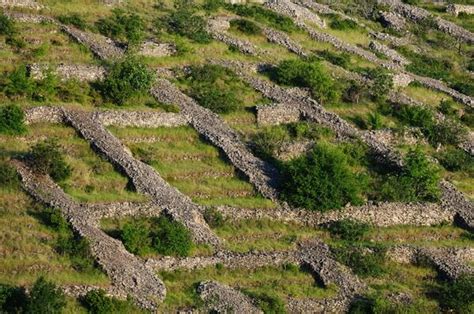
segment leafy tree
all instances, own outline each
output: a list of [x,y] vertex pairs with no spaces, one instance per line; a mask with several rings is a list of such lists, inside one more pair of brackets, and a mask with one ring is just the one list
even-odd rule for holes
[[125,41],[130,45],[136,45],[140,43],[143,39],[145,35],[145,24],[141,17],[134,13],[127,13],[121,9],[114,9],[112,12],[112,16],[107,18],[103,18],[97,21],[97,27],[102,34],[109,37],[113,38],[117,40],[121,40]]
[[154,79],[154,74],[147,67],[144,63],[133,57],[129,57],[117,62],[112,65],[108,74],[104,81],[98,85],[98,87],[105,99],[112,101],[118,105],[122,105],[133,96],[147,92],[151,86]]
[[54,283],[47,281],[44,277],[40,277],[35,283],[32,288],[30,292],[25,311],[27,313],[35,314],[54,313],[61,313],[66,304],[65,296],[61,290]]
[[283,167],[284,178],[282,189],[282,198],[295,206],[302,207],[311,210],[317,210],[322,211],[339,208],[349,203],[360,204],[362,201],[361,195],[365,187],[365,181],[362,176],[355,173],[349,166],[347,157],[336,147],[330,146],[326,144],[318,144],[307,156],[298,158],[286,163]]
[[449,312],[453,311],[457,313],[471,313],[474,309],[474,276],[470,275],[464,275],[454,281],[443,282],[440,288],[438,293],[438,297],[441,307],[445,310]]
[[423,152],[419,149],[413,149],[408,152],[404,159],[404,166],[400,173],[389,177],[387,181],[382,187],[382,195],[387,199],[398,201],[414,202],[417,201],[437,201],[439,197],[440,193],[438,184],[440,179],[440,172],[438,167],[429,161]]
[[334,16],[331,16],[332,20],[329,24],[330,28],[338,30],[349,30],[356,29],[358,24],[354,21],[349,19],[344,19],[336,15],[332,15]]
[[204,4],[203,5],[204,10],[205,10],[208,12],[215,12],[220,8],[225,6],[225,2],[222,0],[205,0]]
[[170,255],[187,256],[192,248],[192,242],[190,232],[180,223],[172,220],[165,216],[161,216],[156,221],[153,232],[153,246],[159,254]]
[[352,241],[360,241],[366,233],[370,230],[369,225],[351,220],[347,219],[331,222],[327,227],[327,228],[331,234],[336,236],[343,240]]
[[168,31],[190,39],[195,42],[203,44],[211,42],[211,37],[206,31],[206,20],[201,16],[196,14],[196,9],[191,2],[182,1],[175,3],[175,11],[170,14],[165,20],[165,24]]
[[21,134],[25,132],[26,128],[24,124],[24,115],[23,111],[19,106],[15,105],[8,105],[6,106],[0,107],[0,133],[13,135],[14,134]]
[[275,81],[281,84],[305,87],[308,87],[311,91],[314,97],[319,101],[323,103],[332,101],[336,99],[338,95],[336,90],[336,86],[331,77],[324,70],[320,63],[307,61],[295,60],[286,60],[279,63],[272,76]]
[[122,229],[121,235],[122,241],[127,250],[134,254],[143,255],[151,245],[151,241],[149,228],[143,221],[139,220],[135,220],[131,222],[124,225]]
[[59,146],[55,140],[48,139],[33,146],[28,154],[28,159],[35,171],[39,173],[44,175],[49,174],[55,181],[62,181],[66,179],[70,176],[72,171],[70,166],[66,162],[63,154]]
[[267,127],[263,128],[260,132],[254,134],[252,138],[253,146],[255,153],[261,157],[267,159],[273,158],[275,152],[282,144],[290,139],[288,133],[283,126],[276,126],[274,127]]

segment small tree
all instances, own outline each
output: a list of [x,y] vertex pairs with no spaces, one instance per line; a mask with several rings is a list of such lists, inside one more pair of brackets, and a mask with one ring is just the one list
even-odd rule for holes
[[35,283],[32,288],[30,292],[28,300],[26,306],[26,313],[36,314],[51,313],[61,313],[66,304],[65,297],[63,293],[54,283],[47,281],[44,277],[40,277]]
[[72,171],[70,166],[66,162],[63,154],[59,146],[55,140],[47,140],[34,145],[31,149],[28,155],[28,159],[34,169],[39,173],[44,175],[49,174],[55,181],[62,181],[66,179],[70,176]]
[[[206,31],[206,20],[202,16],[195,14],[196,9],[193,5],[191,1],[179,1],[175,3],[175,11],[173,12],[166,18],[165,23],[168,32],[172,32],[190,39],[198,43],[209,43],[211,39],[210,35]],[[161,20],[160,22],[156,24],[161,24]]]
[[192,248],[192,242],[190,232],[180,223],[172,220],[166,216],[162,216],[156,220],[153,232],[153,245],[157,252],[164,255],[170,255],[187,256]]
[[144,63],[133,57],[129,57],[115,63],[111,67],[109,73],[103,82],[98,85],[105,99],[112,101],[119,105],[123,105],[127,100],[136,95],[147,92],[151,86],[154,79],[154,74],[148,69]]
[[0,133],[13,135],[14,134],[21,134],[25,132],[26,128],[24,124],[24,112],[19,106],[15,105],[8,105],[0,108]]
[[349,203],[360,204],[362,201],[361,195],[365,187],[365,180],[359,175],[352,171],[348,163],[348,159],[338,148],[324,144],[318,144],[309,154],[307,157],[300,157],[289,162],[283,166],[284,179],[282,189],[282,198],[295,206],[302,207],[311,210],[318,210],[322,211],[330,209],[337,209]]
[[143,39],[145,34],[145,24],[141,17],[134,13],[127,13],[121,9],[115,9],[111,12],[113,13],[111,17],[105,18],[98,20],[97,25],[98,29],[103,35],[108,36],[115,39],[125,41],[130,45],[136,45],[140,43]]

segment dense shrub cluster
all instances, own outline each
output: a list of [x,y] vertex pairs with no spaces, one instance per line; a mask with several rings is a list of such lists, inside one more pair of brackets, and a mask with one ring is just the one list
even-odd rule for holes
[[120,314],[135,313],[140,313],[140,310],[135,307],[132,300],[128,299],[123,301],[112,297],[107,296],[104,290],[101,289],[97,290],[93,290],[89,291],[86,295],[81,298],[81,304],[87,309],[89,313],[94,314],[103,314],[116,313]]
[[341,263],[346,265],[351,268],[354,273],[362,277],[376,277],[381,276],[384,272],[385,249],[379,247],[345,246],[343,247],[333,249],[335,258]]
[[24,123],[24,112],[19,106],[15,105],[8,105],[0,107],[0,134],[16,135],[24,133],[26,130]]
[[330,223],[327,228],[331,234],[343,240],[350,241],[360,241],[367,233],[370,229],[369,225],[364,223],[360,223],[349,219],[345,219]]
[[297,30],[297,26],[296,26],[291,18],[281,15],[272,11],[261,6],[247,5],[227,5],[226,8],[231,11],[238,15],[245,17],[249,17],[254,19],[258,21],[266,23],[275,28],[287,32],[292,32]]
[[145,35],[145,24],[141,17],[134,13],[128,13],[120,9],[114,9],[112,12],[112,16],[99,19],[96,23],[97,28],[102,34],[108,37],[125,42],[129,45],[136,45],[142,42]]
[[439,185],[440,175],[439,168],[428,160],[424,153],[419,149],[413,149],[408,152],[404,159],[404,167],[399,173],[391,175],[382,186],[382,196],[387,200],[411,202],[422,201],[438,201],[440,194]]
[[72,170],[70,166],[66,163],[64,155],[60,147],[55,140],[49,139],[36,144],[32,147],[27,155],[27,159],[34,170],[40,174],[49,175],[56,181],[62,181],[70,177]]
[[29,294],[25,294],[25,289],[8,285],[0,284],[0,313],[24,313],[29,314],[40,313],[57,314],[62,313],[64,308],[66,305],[66,300],[64,295],[60,289],[53,283],[48,281],[43,277],[39,277],[29,291]]
[[17,172],[15,168],[5,161],[0,159],[0,188],[9,189],[17,186],[19,182],[19,180]]
[[281,84],[295,86],[306,87],[310,89],[313,96],[322,103],[330,102],[336,99],[338,95],[336,84],[326,71],[325,71],[320,63],[312,61],[294,60],[286,60],[279,63],[279,64],[271,74],[272,79]]
[[58,16],[58,21],[64,24],[72,25],[78,28],[79,29],[84,30],[87,28],[87,24],[83,17],[77,13],[72,13],[70,14]]
[[241,32],[250,35],[257,35],[261,34],[262,30],[261,29],[258,25],[251,21],[246,19],[235,19],[230,21],[230,23],[231,27],[236,29]]
[[471,313],[474,309],[474,275],[464,275],[454,281],[443,282],[437,294],[440,305],[444,310],[448,312],[465,313]]
[[474,158],[464,151],[458,148],[448,147],[442,151],[437,154],[437,157],[441,165],[447,170],[455,172],[458,171],[464,171],[474,177]]
[[283,169],[284,178],[282,186],[282,198],[294,206],[305,208],[311,210],[318,210],[322,211],[344,207],[347,203],[358,204],[362,202],[362,193],[365,189],[366,181],[363,176],[354,172],[349,165],[347,156],[338,148],[325,144],[319,144],[306,156],[295,159],[283,165]]
[[368,76],[368,78],[372,80],[373,83],[370,87],[370,94],[372,98],[376,101],[381,101],[385,100],[388,94],[393,87],[393,81],[392,76],[388,70],[378,67],[380,68],[368,69],[364,74]]
[[211,37],[206,31],[207,23],[203,16],[197,14],[197,8],[192,1],[177,1],[175,4],[175,10],[166,17],[155,22],[156,26],[160,29],[164,28],[168,31],[190,39],[195,42],[204,44],[211,42]]
[[192,241],[190,233],[180,222],[172,221],[168,216],[162,216],[151,221],[141,220],[135,220],[125,224],[121,231],[121,239],[128,250],[135,254],[143,255],[152,252],[156,252],[160,254],[167,255],[187,256],[192,248]]
[[1,12],[0,13],[0,35],[3,35],[9,37],[13,37],[16,33],[16,29],[14,24],[12,20]]
[[110,101],[118,105],[123,105],[132,97],[148,92],[153,82],[155,77],[151,70],[149,70],[145,64],[134,57],[127,57],[126,59],[115,62],[110,68],[107,77],[101,82],[96,85],[98,89],[106,100]]
[[236,85],[239,81],[236,75],[231,71],[221,66],[208,64],[201,66],[195,66],[191,67],[190,71],[185,78],[190,87],[189,93],[200,105],[213,111],[219,113],[226,113],[234,111],[239,107],[239,101],[236,92]]

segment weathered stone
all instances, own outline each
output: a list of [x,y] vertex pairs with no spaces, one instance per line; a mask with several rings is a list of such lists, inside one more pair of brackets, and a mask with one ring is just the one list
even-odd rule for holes
[[47,64],[40,64],[36,63],[28,66],[30,75],[33,79],[38,80],[44,79],[49,71],[53,74],[59,77],[62,81],[71,80],[75,80],[83,82],[90,82],[103,79],[105,76],[105,69],[99,66],[83,64],[66,64],[62,63],[57,65],[51,66]]
[[469,5],[453,4],[449,4],[446,8],[446,12],[447,12],[456,16],[457,16],[461,13],[470,14],[474,14],[474,5]]
[[288,16],[295,19],[297,25],[301,25],[305,23],[305,22],[309,22],[321,28],[325,28],[326,26],[325,22],[316,14],[312,12],[306,8],[288,0],[267,0],[264,5],[269,8],[283,15]]
[[175,45],[170,43],[157,43],[153,41],[145,41],[141,46],[138,52],[138,54],[145,56],[152,57],[158,57],[171,56],[175,54],[176,54],[177,50]]
[[38,10],[42,9],[44,6],[33,0],[0,0],[0,7],[8,8],[15,7],[31,9]]
[[301,118],[301,113],[298,107],[291,104],[272,104],[270,105],[262,105],[256,107],[257,115],[257,123],[260,125],[274,125],[285,124],[299,121]]
[[246,40],[241,39],[230,36],[227,32],[230,26],[230,20],[234,19],[233,17],[220,16],[209,19],[208,24],[208,31],[215,40],[221,41],[228,45],[237,49],[241,52],[245,54],[254,55],[258,54],[257,48],[253,44]]
[[413,80],[413,78],[412,76],[405,73],[397,73],[392,77],[393,85],[395,88],[398,87],[405,87],[409,85]]
[[369,45],[370,49],[371,49],[376,52],[380,53],[386,56],[395,63],[400,65],[403,66],[408,65],[410,62],[399,54],[398,52],[380,43],[375,41],[371,41]]
[[392,12],[382,12],[384,11],[380,12],[380,19],[382,24],[386,27],[392,28],[398,31],[402,31],[406,29],[406,22],[404,18],[400,15],[396,13]]

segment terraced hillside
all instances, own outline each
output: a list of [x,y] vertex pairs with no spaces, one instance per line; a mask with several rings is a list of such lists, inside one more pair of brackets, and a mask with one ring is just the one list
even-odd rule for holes
[[257,1],[192,0],[167,1],[121,0],[65,1],[39,0],[0,0],[0,275],[0,313],[14,313],[195,313],[469,313],[474,312],[474,28],[474,4],[467,0],[437,2],[425,0],[279,0]]

